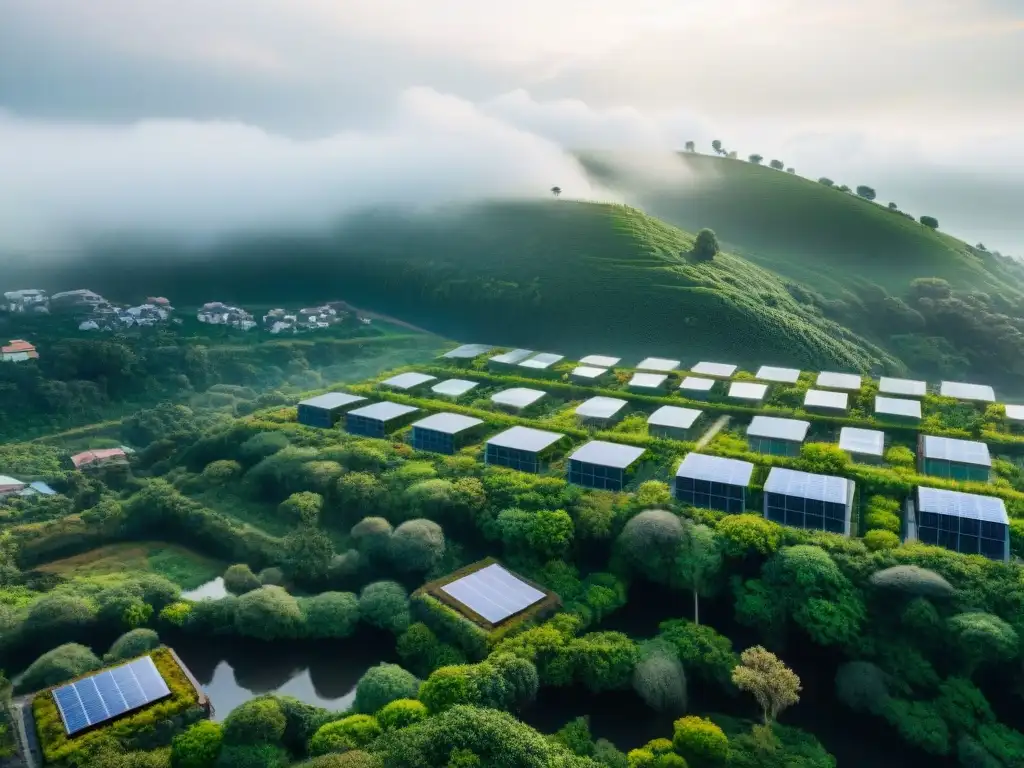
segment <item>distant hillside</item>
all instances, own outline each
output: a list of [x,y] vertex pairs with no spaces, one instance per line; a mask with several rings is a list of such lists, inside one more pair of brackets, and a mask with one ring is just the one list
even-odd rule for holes
[[343,297],[452,337],[528,346],[575,354],[603,352],[623,355],[674,354],[691,362],[705,358],[748,364],[767,363],[866,369],[876,362],[894,363],[883,352],[793,299],[779,278],[740,257],[722,254],[711,264],[693,263],[685,257],[692,245],[692,236],[629,207],[553,201],[489,203],[410,217],[381,212],[360,217],[329,241],[295,238],[239,242],[198,258],[148,252],[145,258],[112,256],[82,264],[63,276],[104,292],[159,291],[182,304],[215,299],[256,302]]
[[[740,160],[687,153],[679,154],[679,170],[652,169],[649,160],[639,164],[622,155],[593,153],[580,157],[593,177],[625,193],[629,203],[687,231],[710,227],[731,250],[785,277],[802,282],[824,293],[836,295],[852,281],[866,280],[882,286],[892,295],[903,296],[910,281],[919,277],[941,277],[959,289],[975,289],[1007,295],[1024,295],[1021,271],[1010,268],[1002,260],[887,209],[884,194],[880,205],[793,174]],[[835,184],[870,184],[872,179],[835,179]]]

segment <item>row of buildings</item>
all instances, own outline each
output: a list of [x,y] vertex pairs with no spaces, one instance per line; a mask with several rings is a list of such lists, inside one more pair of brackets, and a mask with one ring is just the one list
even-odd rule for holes
[[[224,325],[245,331],[260,328],[274,335],[285,333],[299,333],[326,329],[348,320],[351,314],[348,310],[340,307],[341,303],[305,308],[293,312],[282,308],[275,308],[266,313],[259,322],[246,310],[219,302],[212,302],[202,306],[197,313],[197,318],[200,322],[216,325]],[[357,315],[358,322],[369,325],[372,320]]]
[[[76,470],[86,472],[117,465],[127,465],[133,450],[125,446],[116,448],[91,450],[78,453],[69,457],[70,465]],[[0,474],[0,503],[11,498],[24,498],[36,496],[53,496],[57,492],[45,482],[23,480],[7,475]]]

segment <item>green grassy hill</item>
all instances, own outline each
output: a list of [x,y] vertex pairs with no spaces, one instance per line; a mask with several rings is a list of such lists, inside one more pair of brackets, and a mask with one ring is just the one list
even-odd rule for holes
[[[589,173],[598,180],[624,193],[628,202],[680,228],[694,232],[704,227],[712,228],[729,249],[780,275],[802,282],[826,294],[837,294],[852,281],[868,281],[883,286],[891,295],[903,295],[910,281],[919,277],[942,277],[958,288],[1022,295],[1024,289],[1020,274],[998,259],[946,234],[934,231],[887,208],[883,197],[880,205],[796,175],[743,161],[686,153],[679,155],[680,167],[672,172],[650,173],[650,162],[633,163],[623,155],[591,154],[580,157]],[[853,187],[870,179],[835,179]]]

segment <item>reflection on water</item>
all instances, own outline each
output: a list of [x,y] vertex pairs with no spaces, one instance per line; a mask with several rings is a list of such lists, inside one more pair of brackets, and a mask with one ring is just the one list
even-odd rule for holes
[[228,594],[222,577],[219,576],[214,579],[192,590],[184,591],[181,594],[181,598],[196,601],[202,600],[219,599]]

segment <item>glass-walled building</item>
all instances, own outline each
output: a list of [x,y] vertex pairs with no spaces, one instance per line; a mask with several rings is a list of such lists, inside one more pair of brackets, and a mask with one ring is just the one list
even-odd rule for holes
[[908,530],[908,538],[914,534],[921,542],[940,546],[965,554],[981,554],[994,560],[1005,561],[1009,560],[1009,519],[1003,502],[1000,498],[933,488],[917,487],[916,531]]
[[365,402],[366,397],[340,392],[332,392],[301,401],[297,407],[297,418],[298,422],[307,426],[322,428],[332,428],[340,421],[344,413],[358,403]]
[[411,445],[418,450],[452,455],[462,448],[478,435],[484,423],[481,419],[453,413],[437,413],[412,423]]
[[747,428],[747,437],[749,449],[754,452],[783,456],[797,456],[809,430],[810,423],[802,420],[762,416],[755,416]]
[[682,503],[701,508],[721,510],[730,513],[739,514],[745,511],[746,494],[754,468],[752,463],[734,459],[699,454],[690,452],[682,461],[677,471],[674,483],[674,497]]
[[544,468],[547,459],[553,451],[556,444],[565,436],[557,433],[521,426],[514,426],[487,440],[485,450],[485,463],[489,465],[498,465],[525,472],[537,474]]
[[386,401],[358,408],[347,413],[345,420],[345,428],[348,433],[369,437],[383,438],[392,432],[405,426],[413,420],[420,409],[415,407]]
[[773,467],[764,486],[764,516],[768,519],[785,525],[812,530],[820,530],[850,536],[852,508],[856,483],[847,478],[803,472],[777,467]]
[[586,487],[606,490],[621,491],[628,483],[630,471],[645,452],[644,448],[596,440],[588,443],[575,451],[569,458],[568,479],[570,483]]
[[919,466],[922,473],[954,480],[988,482],[992,463],[988,447],[985,443],[937,436],[925,435],[919,438]]

